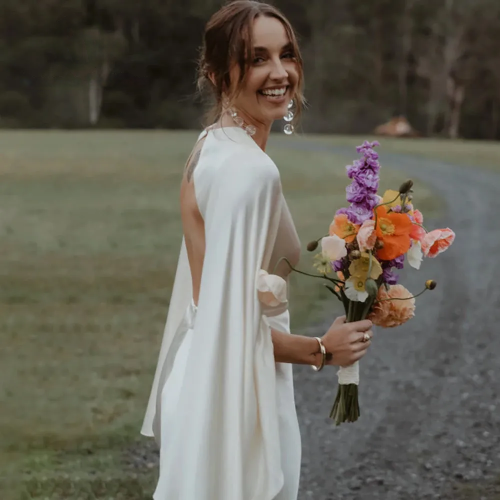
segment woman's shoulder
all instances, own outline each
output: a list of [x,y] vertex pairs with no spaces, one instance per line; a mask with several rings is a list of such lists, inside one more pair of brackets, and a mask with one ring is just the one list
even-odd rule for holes
[[216,129],[211,131],[215,141],[215,147],[220,153],[219,171],[232,174],[254,178],[279,178],[279,171],[273,160],[256,144],[254,140],[241,129],[229,127],[224,129]]

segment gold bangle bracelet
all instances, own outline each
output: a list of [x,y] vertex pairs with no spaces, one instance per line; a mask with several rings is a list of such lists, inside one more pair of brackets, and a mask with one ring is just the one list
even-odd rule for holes
[[312,369],[317,372],[321,371],[325,365],[326,359],[326,349],[320,337],[315,337],[319,344],[321,355],[322,353],[321,363],[319,367],[315,366],[316,365],[311,365]]

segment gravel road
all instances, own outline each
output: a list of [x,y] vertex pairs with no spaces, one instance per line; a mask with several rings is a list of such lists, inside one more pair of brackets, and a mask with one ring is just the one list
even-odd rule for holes
[[[411,291],[420,291],[426,278],[438,281],[437,289],[417,298],[417,316],[407,324],[395,330],[376,329],[370,353],[361,363],[360,403],[362,415],[358,422],[337,427],[327,418],[337,390],[335,369],[326,369],[319,374],[304,366],[295,366],[295,389],[303,446],[300,500],[416,500],[431,499],[460,500],[465,499],[500,500],[500,334],[500,267],[496,259],[500,249],[500,175],[432,160],[386,153],[381,151],[381,164],[435,186],[447,209],[440,219],[424,221],[431,228],[452,227],[458,235],[453,245],[441,258],[425,260],[420,271],[410,270],[402,273],[402,281]],[[129,450],[127,456],[134,469],[157,464],[157,453],[149,439],[144,448]],[[352,157],[352,148],[333,147],[303,142],[287,143],[287,147],[336,152]],[[311,329],[310,333],[323,334],[329,323]],[[273,139],[273,145],[281,144],[281,140]]]
[[[425,260],[420,271],[410,270],[402,273],[402,282],[413,291],[421,290],[425,279],[432,278],[438,282],[438,288],[417,298],[416,318],[396,330],[377,328],[370,353],[361,363],[360,403],[362,415],[358,422],[335,427],[326,417],[336,394],[335,370],[325,370],[318,375],[305,366],[295,367],[296,398],[303,443],[302,474],[300,500],[403,500],[476,498],[480,500],[500,499],[500,381],[500,268],[496,259],[500,249],[500,175],[471,167],[467,168],[436,161],[380,152],[382,165],[404,172],[407,176],[435,186],[447,209],[439,219],[425,221],[430,228],[452,227],[458,236],[451,248],[439,258]],[[352,150],[301,143],[296,147],[320,149],[352,156]],[[323,334],[327,325],[318,325],[317,334]]]

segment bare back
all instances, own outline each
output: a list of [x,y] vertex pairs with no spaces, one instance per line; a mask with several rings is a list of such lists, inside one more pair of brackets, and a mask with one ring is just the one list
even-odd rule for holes
[[192,277],[193,299],[197,306],[198,303],[205,252],[205,232],[204,221],[198,207],[194,185],[194,172],[197,167],[203,145],[206,138],[202,138],[196,144],[187,162],[182,180],[180,194],[181,216],[185,241]]

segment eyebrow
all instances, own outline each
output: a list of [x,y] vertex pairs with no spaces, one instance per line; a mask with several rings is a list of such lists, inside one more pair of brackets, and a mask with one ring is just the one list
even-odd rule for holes
[[[293,50],[293,44],[290,42],[287,43],[287,44],[282,47],[281,51],[289,50]],[[269,50],[265,47],[260,47],[260,46],[258,47],[254,47],[254,51],[255,53],[260,52],[266,52]]]

